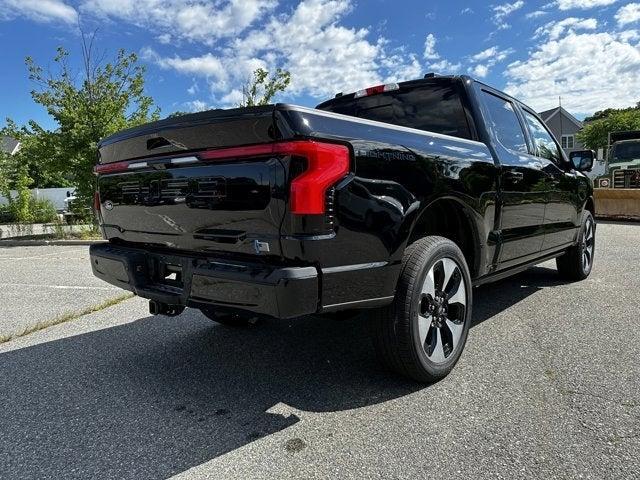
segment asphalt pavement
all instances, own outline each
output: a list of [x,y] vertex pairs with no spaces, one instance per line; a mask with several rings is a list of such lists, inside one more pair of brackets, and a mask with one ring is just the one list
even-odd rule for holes
[[33,247],[14,247],[0,248],[0,339],[13,336],[39,325],[43,325],[65,316],[79,313],[89,308],[122,296],[122,290],[105,283],[92,275],[87,246],[35,246]]
[[148,316],[146,302],[138,298],[0,345],[0,478],[179,478],[183,479],[380,478],[552,478],[627,479],[640,478],[640,313],[640,225],[601,224],[598,228],[596,263],[590,278],[580,283],[566,284],[558,279],[552,261],[506,280],[474,290],[474,324],[463,356],[450,376],[431,386],[418,385],[389,374],[378,364],[370,344],[366,314],[345,322],[311,317],[288,321],[271,321],[244,331],[217,326],[192,309],[175,318]]

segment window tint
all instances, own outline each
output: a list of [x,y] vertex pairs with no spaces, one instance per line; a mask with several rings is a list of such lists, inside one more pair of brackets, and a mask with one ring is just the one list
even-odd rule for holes
[[484,99],[489,112],[490,117],[488,120],[492,127],[500,143],[506,148],[518,152],[527,153],[527,147],[525,137],[520,123],[514,111],[512,103],[487,92],[483,91]]
[[536,155],[540,157],[545,158],[559,164],[562,158],[557,145],[543,124],[537,118],[527,111],[524,111],[525,118],[531,132],[533,142],[536,148]]
[[443,134],[464,138],[472,138],[461,98],[453,84],[441,82],[419,87],[404,87],[400,90],[358,98],[337,99],[321,105],[321,109],[352,116]]

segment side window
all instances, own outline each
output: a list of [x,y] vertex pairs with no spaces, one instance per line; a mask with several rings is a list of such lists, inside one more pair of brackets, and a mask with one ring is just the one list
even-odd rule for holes
[[516,152],[528,153],[525,137],[521,125],[515,112],[512,103],[485,91],[483,91],[484,100],[488,109],[490,117],[488,120],[491,124],[499,142],[506,148]]
[[532,138],[536,148],[535,154],[540,157],[545,158],[557,164],[562,163],[562,157],[556,143],[548,132],[545,126],[534,116],[525,110],[524,113],[525,118],[531,132]]

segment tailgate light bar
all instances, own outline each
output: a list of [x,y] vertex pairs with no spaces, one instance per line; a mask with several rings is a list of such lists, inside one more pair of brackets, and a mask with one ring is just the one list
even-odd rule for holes
[[[147,168],[154,165],[154,162],[144,161],[120,161],[122,162],[117,162],[105,164],[99,164],[94,167],[94,174],[104,174],[124,172],[129,170],[133,170]],[[168,163],[174,165],[186,164],[191,163],[195,163],[199,161],[198,157],[192,156],[187,157],[181,157],[161,160],[156,164],[163,164]]]
[[[290,141],[248,146],[226,148],[197,152],[193,156],[159,160],[157,164],[164,164],[168,163],[176,165],[191,163],[253,157],[282,155],[303,157],[307,159],[307,167],[305,171],[292,180],[290,187],[290,205],[291,213],[299,215],[307,215],[324,214],[326,207],[326,191],[349,172],[350,162],[350,156],[349,149],[343,145],[306,140],[308,141]],[[154,161],[125,161],[96,165],[94,172],[98,174],[107,174],[130,171],[154,166]]]
[[381,85],[371,87],[355,92],[354,97],[359,98],[391,91],[399,90],[400,86],[396,83],[391,83],[387,84]]

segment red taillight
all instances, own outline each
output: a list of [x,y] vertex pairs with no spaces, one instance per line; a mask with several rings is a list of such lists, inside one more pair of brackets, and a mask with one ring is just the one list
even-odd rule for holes
[[100,196],[98,191],[95,191],[94,194],[94,199],[93,203],[94,211],[97,213],[99,213],[101,209],[101,205]]
[[115,173],[125,171],[129,169],[130,162],[126,161],[117,162],[104,164],[99,164],[94,167],[94,174],[102,174]]
[[299,155],[307,158],[308,164],[306,171],[292,181],[290,189],[290,202],[291,212],[295,214],[324,214],[326,202],[325,196],[328,189],[349,172],[349,151],[347,146],[312,142],[298,142],[303,145],[297,145],[291,155]]
[[389,83],[391,84],[380,85],[368,88],[355,92],[354,97],[358,98],[378,94],[391,91],[399,90],[400,86],[396,83]]
[[307,169],[292,181],[290,189],[290,203],[291,213],[300,215],[325,214],[325,195],[328,188],[347,174],[349,170],[349,151],[346,146],[312,141],[292,141],[242,147],[235,147],[201,152],[197,155],[204,160],[219,160],[232,158],[249,157],[268,155],[287,155],[303,157],[307,159]]

